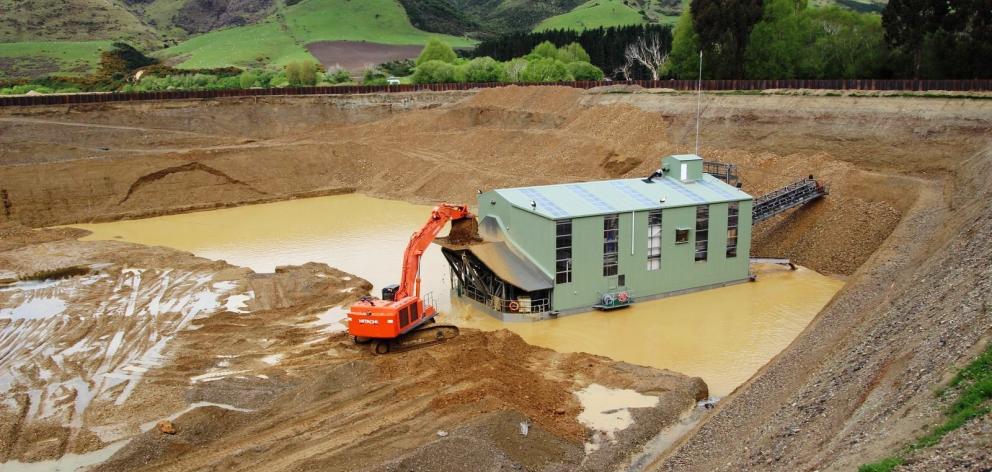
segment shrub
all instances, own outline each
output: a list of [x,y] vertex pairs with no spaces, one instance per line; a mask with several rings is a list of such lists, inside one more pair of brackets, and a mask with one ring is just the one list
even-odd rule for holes
[[401,60],[390,61],[382,64],[378,67],[389,75],[397,77],[403,77],[411,75],[415,66],[413,59],[405,59]]
[[438,60],[431,60],[418,65],[413,75],[412,79],[414,83],[448,83],[454,81],[455,77],[455,67],[448,63]]
[[504,64],[504,80],[508,82],[519,82],[523,81],[523,73],[528,65],[528,60],[521,58],[517,58],[511,60]]
[[285,65],[285,71],[286,77],[290,86],[298,86],[301,82],[301,67],[300,63],[296,62],[292,62]]
[[545,41],[535,46],[533,50],[529,53],[533,56],[543,58],[549,58],[553,59],[558,57],[558,50],[554,44],[549,41]]
[[575,42],[569,44],[558,49],[557,58],[566,64],[579,61],[589,63],[591,62],[589,55],[581,45]]
[[45,86],[34,84],[23,84],[21,85],[17,85],[8,88],[0,89],[0,94],[7,95],[21,95],[32,91],[44,94],[53,93],[53,89]]
[[257,78],[255,74],[251,72],[245,72],[240,75],[238,79],[240,88],[245,89],[250,88],[256,85]]
[[416,60],[416,65],[419,66],[430,61],[439,61],[451,64],[455,62],[457,56],[453,49],[447,44],[435,38],[431,38],[427,43],[421,53]]
[[272,72],[263,70],[258,72],[257,75],[256,82],[258,86],[263,88],[272,86],[272,82],[273,78],[276,74]]
[[348,82],[351,80],[351,76],[349,72],[338,65],[336,65],[328,68],[325,74],[325,78],[327,82],[334,84],[338,84]]
[[307,60],[302,62],[300,68],[300,81],[301,85],[312,86],[316,85],[317,81],[317,73],[322,69],[316,62]]
[[318,64],[313,61],[307,60],[300,62],[294,62],[290,63],[285,66],[286,77],[290,86],[312,86],[317,84],[317,73],[320,68]]
[[597,67],[587,62],[576,61],[567,64],[567,69],[570,75],[576,80],[587,80],[596,81],[601,80],[605,77],[603,71]]
[[287,77],[285,71],[281,71],[276,73],[271,77],[269,87],[284,87],[290,85]]
[[504,79],[505,73],[503,65],[497,61],[489,57],[483,57],[474,59],[467,63],[462,68],[465,82],[475,83],[488,82],[498,82]]
[[565,63],[557,59],[547,58],[530,61],[522,74],[522,81],[527,82],[557,82],[573,80],[573,78],[569,72]]
[[388,83],[386,75],[376,67],[371,65],[366,67],[363,76],[362,85],[385,85]]

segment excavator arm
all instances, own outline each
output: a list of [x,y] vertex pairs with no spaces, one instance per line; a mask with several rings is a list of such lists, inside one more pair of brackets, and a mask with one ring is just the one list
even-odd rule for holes
[[460,220],[464,220],[473,217],[467,206],[444,203],[434,208],[428,220],[421,229],[412,235],[404,253],[402,276],[395,298],[399,300],[411,295],[420,296],[420,263],[422,255],[443,227],[450,221],[455,224]]

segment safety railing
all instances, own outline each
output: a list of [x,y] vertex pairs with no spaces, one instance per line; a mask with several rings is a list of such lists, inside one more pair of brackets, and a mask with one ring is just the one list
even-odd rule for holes
[[703,172],[711,175],[723,181],[732,186],[736,186],[739,181],[739,178],[736,165],[714,161],[703,161]]
[[472,299],[494,310],[505,313],[546,313],[551,311],[551,298],[532,298],[528,300],[523,298],[513,299],[506,299],[491,296],[471,286],[463,286],[463,293]]
[[433,292],[426,292],[428,293],[422,295],[421,300],[422,298],[423,306],[425,307],[429,306],[433,306],[436,307],[435,300],[433,294]]

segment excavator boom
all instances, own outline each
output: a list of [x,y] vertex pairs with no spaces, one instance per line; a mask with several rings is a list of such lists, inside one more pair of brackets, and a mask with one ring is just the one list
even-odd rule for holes
[[452,235],[461,230],[460,224],[471,223],[474,229],[474,217],[465,205],[456,205],[444,203],[435,207],[426,223],[412,235],[404,253],[401,279],[398,285],[383,288],[383,298],[365,297],[352,305],[348,315],[349,332],[357,342],[372,341],[372,353],[384,354],[392,350],[403,350],[427,345],[446,340],[458,335],[458,327],[436,325],[425,327],[439,313],[431,303],[420,297],[420,263],[424,252],[448,222],[452,222]]
[[430,217],[423,227],[412,235],[404,254],[401,280],[395,298],[399,299],[410,296],[420,296],[420,280],[419,273],[421,257],[443,227],[450,221],[455,221],[473,217],[466,206],[445,203],[433,208]]

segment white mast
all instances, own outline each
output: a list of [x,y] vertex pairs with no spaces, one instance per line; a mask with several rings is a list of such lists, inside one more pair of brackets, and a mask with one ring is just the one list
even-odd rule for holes
[[701,103],[701,86],[702,74],[703,52],[701,49],[699,55],[699,74],[697,78],[697,105],[696,128],[695,155],[699,156],[700,121]]

